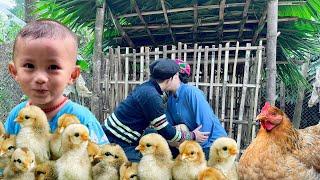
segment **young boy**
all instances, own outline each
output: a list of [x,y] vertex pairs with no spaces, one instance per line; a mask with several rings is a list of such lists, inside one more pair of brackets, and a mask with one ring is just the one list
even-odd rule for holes
[[41,108],[47,115],[51,131],[54,132],[57,127],[57,121],[59,117],[65,113],[77,115],[81,123],[85,125],[89,128],[91,140],[99,144],[104,144],[109,142],[99,123],[93,114],[86,108],[70,100],[62,94],[67,85],[73,84],[80,74],[80,69],[76,66],[77,46],[77,37],[73,32],[63,25],[57,22],[50,20],[39,20],[30,23],[25,26],[16,37],[13,50],[13,62],[9,64],[9,71],[12,76],[20,86],[22,90],[29,98],[29,100],[21,103],[12,109],[5,123],[6,132],[10,134],[17,134],[21,126],[14,121],[20,110],[24,107],[32,104]]

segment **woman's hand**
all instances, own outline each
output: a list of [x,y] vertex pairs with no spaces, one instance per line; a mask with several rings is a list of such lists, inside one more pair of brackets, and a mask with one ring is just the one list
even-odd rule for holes
[[198,126],[197,128],[192,131],[193,132],[195,136],[195,140],[200,143],[201,143],[207,140],[210,133],[211,132],[201,132],[200,130],[202,126],[203,125]]

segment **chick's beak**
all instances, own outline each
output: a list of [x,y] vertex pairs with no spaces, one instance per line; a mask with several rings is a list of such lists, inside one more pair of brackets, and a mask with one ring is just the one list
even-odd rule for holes
[[64,130],[64,127],[61,127],[58,132],[59,132],[61,135]]
[[230,149],[229,150],[229,154],[232,155],[236,155],[237,153],[237,149],[232,148]]
[[184,154],[181,155],[181,160],[184,160],[188,157]]
[[135,150],[140,151],[141,150],[141,146],[139,144],[135,149]]
[[82,140],[85,141],[89,140],[89,138],[88,134],[84,133],[86,134],[82,134],[81,137]]
[[23,118],[19,116],[14,120],[14,121],[18,123],[19,123],[23,122]]

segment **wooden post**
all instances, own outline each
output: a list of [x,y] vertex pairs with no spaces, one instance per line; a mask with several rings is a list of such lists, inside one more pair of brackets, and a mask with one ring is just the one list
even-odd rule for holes
[[128,86],[129,70],[129,56],[128,58],[129,52],[129,47],[126,47],[126,51],[125,54],[126,52],[125,63],[125,92],[124,97],[127,97],[128,93]]
[[[214,76],[215,60],[215,45],[213,45],[212,47],[213,51],[212,49],[211,64],[210,79],[209,97],[209,102],[212,107],[213,105],[213,90]],[[216,108],[213,109],[216,111]]]
[[174,45],[172,45],[171,58],[173,60],[177,59],[176,58],[176,46]]
[[230,43],[228,42],[225,47],[225,53],[224,70],[223,68],[224,73],[223,80],[222,93],[222,97],[221,116],[221,120],[223,123],[223,127],[225,127],[225,116],[226,96],[227,88],[226,86],[228,82],[228,71],[229,55],[229,51]]
[[[305,87],[302,87],[299,91],[297,101],[294,110],[293,120],[293,124],[295,128],[299,129],[301,120],[303,101],[304,99]],[[309,60],[303,64],[302,67],[301,72],[304,78],[305,77],[306,77],[308,73],[309,65]]]
[[144,47],[140,47],[140,83],[142,83],[144,79]]
[[266,48],[267,54],[267,84],[267,99],[270,103],[274,105],[275,104],[276,96],[276,73],[277,75],[276,66],[276,59],[277,39],[277,33],[278,13],[278,0],[270,0],[268,1],[267,20],[267,50]]
[[196,68],[196,81],[195,79],[196,83],[195,84],[197,88],[199,86],[200,74],[201,59],[201,54],[202,46],[199,46],[198,56]]
[[105,1],[101,1],[103,2],[101,4],[99,0],[97,0],[97,9],[96,13],[95,30],[95,38],[93,54],[93,67],[92,65],[93,73],[93,78],[92,82],[94,82],[92,86],[93,86],[93,93],[91,101],[91,111],[94,113],[98,120],[100,119],[99,101],[100,95],[101,97],[100,90],[100,70],[102,54],[102,47],[103,27],[104,23],[105,5]]

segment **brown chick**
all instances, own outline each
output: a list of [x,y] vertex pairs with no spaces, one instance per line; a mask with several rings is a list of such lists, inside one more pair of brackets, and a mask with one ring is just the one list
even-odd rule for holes
[[164,138],[160,135],[155,133],[151,133],[144,136],[140,139],[139,144],[135,149],[138,150],[142,153],[143,156],[138,166],[138,175],[141,180],[166,180],[171,179],[172,175],[171,171],[173,163],[172,159],[172,155],[168,144]]
[[91,179],[91,164],[89,159],[88,154],[87,148],[89,139],[89,131],[87,127],[81,124],[72,124],[67,126],[62,135],[62,155],[56,162],[56,166],[58,174],[58,180],[71,179],[84,180]]
[[118,180],[119,178],[119,172],[120,166],[124,163],[128,161],[128,160],[124,151],[119,145],[115,144],[107,144],[101,147],[101,153],[102,157],[100,158],[100,162],[93,166],[92,169],[93,179],[96,180]]
[[0,141],[0,168],[3,168],[7,166],[10,161],[12,154],[15,151],[16,147],[16,136],[14,135],[2,135],[3,139],[4,140]]
[[196,180],[199,172],[204,169],[206,168],[206,162],[204,153],[200,145],[195,141],[184,141],[179,147],[179,154],[175,160],[174,163],[172,170],[173,179],[178,180]]
[[211,167],[208,167],[203,170],[199,172],[198,176],[198,180],[227,180],[229,179],[225,176],[224,175],[221,171],[215,168]]
[[261,125],[257,136],[246,149],[242,155],[239,162],[238,171],[240,179],[291,179],[295,180],[306,179],[320,179],[320,136],[306,131],[301,131],[294,128],[290,120],[283,111],[267,102],[261,111],[257,118]]
[[128,162],[126,162],[122,164],[120,168],[120,180],[138,180],[138,163]]
[[50,133],[49,132],[49,126],[46,115],[40,108],[36,106],[31,105],[27,106],[20,111],[15,121],[20,124],[21,128],[17,135],[16,140],[17,147],[26,147],[32,151],[35,155],[38,163],[44,162],[49,160],[50,155],[49,142]]
[[13,153],[9,165],[5,168],[4,173],[4,179],[17,180],[33,180],[34,178],[34,172],[33,172],[36,165],[35,159],[35,155],[32,151],[27,148],[17,148]]
[[37,165],[35,169],[34,176],[35,174],[35,180],[54,180],[58,179],[58,175],[56,170],[55,163],[54,161],[48,161]]
[[234,139],[227,137],[222,137],[215,140],[210,149],[210,153],[208,162],[208,166],[213,167],[218,169],[230,180],[237,180],[238,178],[237,168],[237,164],[235,161],[237,155],[239,151],[238,150],[236,141]]
[[78,118],[74,115],[70,114],[64,114],[58,118],[57,128],[55,132],[51,137],[49,144],[50,144],[51,158],[53,160],[57,160],[62,155],[61,148],[61,137],[62,133],[67,126],[71,124],[79,124],[80,122]]

